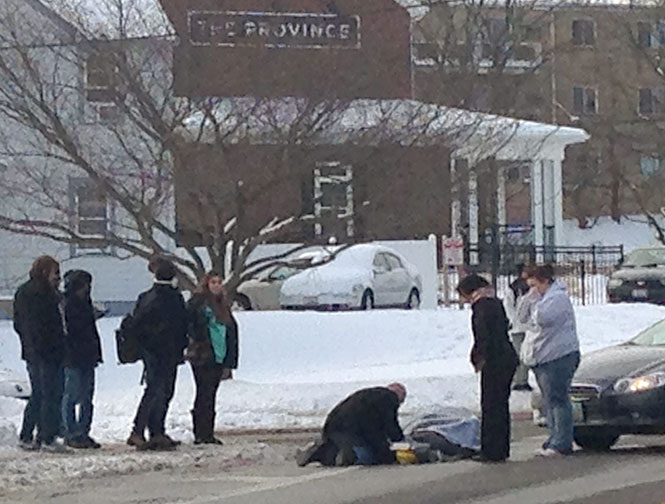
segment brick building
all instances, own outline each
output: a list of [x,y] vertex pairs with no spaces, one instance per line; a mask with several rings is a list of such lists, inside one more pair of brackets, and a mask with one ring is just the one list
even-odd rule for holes
[[[432,5],[429,12],[414,28],[414,42],[416,96],[432,101],[556,124],[580,126],[591,134],[591,140],[582,146],[570,147],[564,167],[565,215],[584,221],[589,217],[640,213],[646,208],[656,212],[663,204],[657,196],[664,186],[662,134],[665,115],[665,78],[657,69],[657,60],[665,44],[665,25],[658,19],[665,19],[663,8],[608,3],[598,4],[563,2],[511,9],[440,3]],[[509,170],[509,221],[528,222],[528,176],[523,167],[511,166]]]

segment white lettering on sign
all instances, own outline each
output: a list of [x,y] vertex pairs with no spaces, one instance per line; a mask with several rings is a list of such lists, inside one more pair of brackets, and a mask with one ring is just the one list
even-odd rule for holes
[[225,12],[209,11],[189,11],[189,20],[190,42],[197,46],[254,47],[283,48],[327,48],[356,49],[360,48],[360,17],[354,15],[295,13]]

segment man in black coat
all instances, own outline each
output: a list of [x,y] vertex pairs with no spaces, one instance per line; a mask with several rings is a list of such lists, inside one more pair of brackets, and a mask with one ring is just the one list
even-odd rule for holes
[[[140,295],[135,309],[133,326],[139,338],[144,366],[144,377],[146,386],[134,420],[134,426],[127,443],[140,449],[173,449],[178,443],[165,434],[165,420],[169,405],[173,396],[178,365],[184,362],[183,357],[187,342],[188,313],[181,292],[173,285],[177,270],[172,263],[162,258],[156,258],[150,262],[149,270],[155,274],[156,282],[150,290]],[[146,442],[144,433],[146,426],[150,434],[150,440]]]
[[495,297],[493,291],[486,280],[478,275],[473,274],[462,279],[457,288],[461,296],[472,305],[472,328],[474,336],[474,343],[470,359],[475,371],[481,373],[481,453],[480,461],[495,462],[505,461],[510,456],[510,424],[509,401],[512,380],[518,363],[518,358],[508,336],[509,324],[502,302]]
[[[62,368],[64,353],[64,327],[61,309],[61,296],[58,290],[60,279],[59,263],[51,256],[41,256],[34,261],[30,271],[30,279],[16,291],[14,303],[14,327],[20,338],[22,351],[22,358],[26,363],[32,390],[30,399],[26,405],[20,437],[21,447],[28,449],[40,447],[48,451],[61,451],[63,447],[54,440],[59,433],[61,420],[60,405],[62,394]],[[37,439],[33,439],[33,431],[37,426]]]
[[[95,384],[95,367],[102,362],[101,342],[96,325],[96,312],[91,299],[91,289],[92,277],[88,272],[81,270],[72,270],[65,274],[65,319],[66,325],[65,350],[65,381],[62,405],[62,414],[65,430],[65,438],[68,445],[74,448],[97,448],[101,446],[89,436],[93,413],[93,399]],[[77,418],[76,409],[79,404],[79,413]]]
[[398,409],[406,397],[406,389],[402,384],[394,383],[386,387],[377,387],[365,389],[356,392],[337,405],[329,414],[325,422],[321,439],[303,451],[298,453],[297,460],[298,465],[303,466],[313,462],[320,462],[324,465],[329,466],[390,464],[395,462],[395,455],[390,449],[390,441],[401,441],[404,436],[398,422]]

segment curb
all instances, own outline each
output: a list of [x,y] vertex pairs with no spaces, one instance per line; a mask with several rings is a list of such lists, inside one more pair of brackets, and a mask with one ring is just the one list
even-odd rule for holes
[[[317,434],[321,432],[321,427],[292,427],[290,428],[259,428],[253,429],[249,428],[241,429],[227,429],[217,430],[216,432],[221,435],[232,436],[244,436],[277,435],[287,435],[291,434],[295,435],[304,434]],[[529,411],[519,411],[511,414],[511,419],[514,421],[532,421],[532,413]]]

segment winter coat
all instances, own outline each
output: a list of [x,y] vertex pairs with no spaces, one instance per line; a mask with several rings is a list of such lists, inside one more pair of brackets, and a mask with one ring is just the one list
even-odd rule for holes
[[157,282],[152,288],[139,296],[133,315],[133,323],[143,354],[153,356],[161,362],[169,364],[176,364],[183,362],[183,354],[187,344],[187,327],[188,315],[184,300],[180,291],[169,283]]
[[520,309],[521,322],[527,325],[527,333],[521,349],[521,360],[528,366],[533,367],[550,362],[579,351],[579,344],[573,307],[564,284],[556,279],[544,295],[538,297],[537,292],[533,291],[528,294]]
[[504,308],[510,324],[510,334],[527,332],[524,324],[520,323],[518,315],[518,306],[523,296],[527,294],[529,290],[528,285],[525,280],[519,278],[510,284],[510,288],[506,292],[504,299]]
[[339,432],[365,440],[369,444],[378,443],[387,443],[388,440],[399,441],[403,439],[403,433],[398,421],[398,410],[400,403],[396,393],[384,387],[377,387],[359,390],[334,407],[326,419],[323,430],[324,442],[332,433]]
[[96,311],[89,297],[83,299],[75,294],[75,291],[66,289],[65,296],[65,320],[66,324],[65,349],[65,356],[64,365],[68,367],[85,368],[91,368],[102,362],[102,355],[100,338],[96,324]]
[[477,368],[482,367],[483,371],[489,371],[505,369],[515,366],[518,362],[517,356],[508,336],[509,324],[503,305],[500,300],[494,297],[482,297],[472,305],[472,328],[474,336],[474,343],[471,354],[471,363]]
[[28,362],[33,362],[40,360],[48,362],[61,363],[63,359],[65,350],[63,317],[61,309],[62,297],[59,292],[43,282],[33,279],[20,286],[16,293],[13,307],[14,313],[13,318],[15,331],[19,334],[22,351],[22,359]]
[[[190,343],[188,347],[188,359],[193,365],[210,364],[215,363],[213,350],[211,344],[208,322],[205,313],[206,307],[208,306],[205,296],[201,295],[196,295],[188,302],[188,318],[189,322],[188,333],[190,339]],[[238,339],[238,323],[232,315],[232,323],[227,325],[226,336],[226,355],[221,365],[230,369],[236,369],[238,365],[239,346]]]

